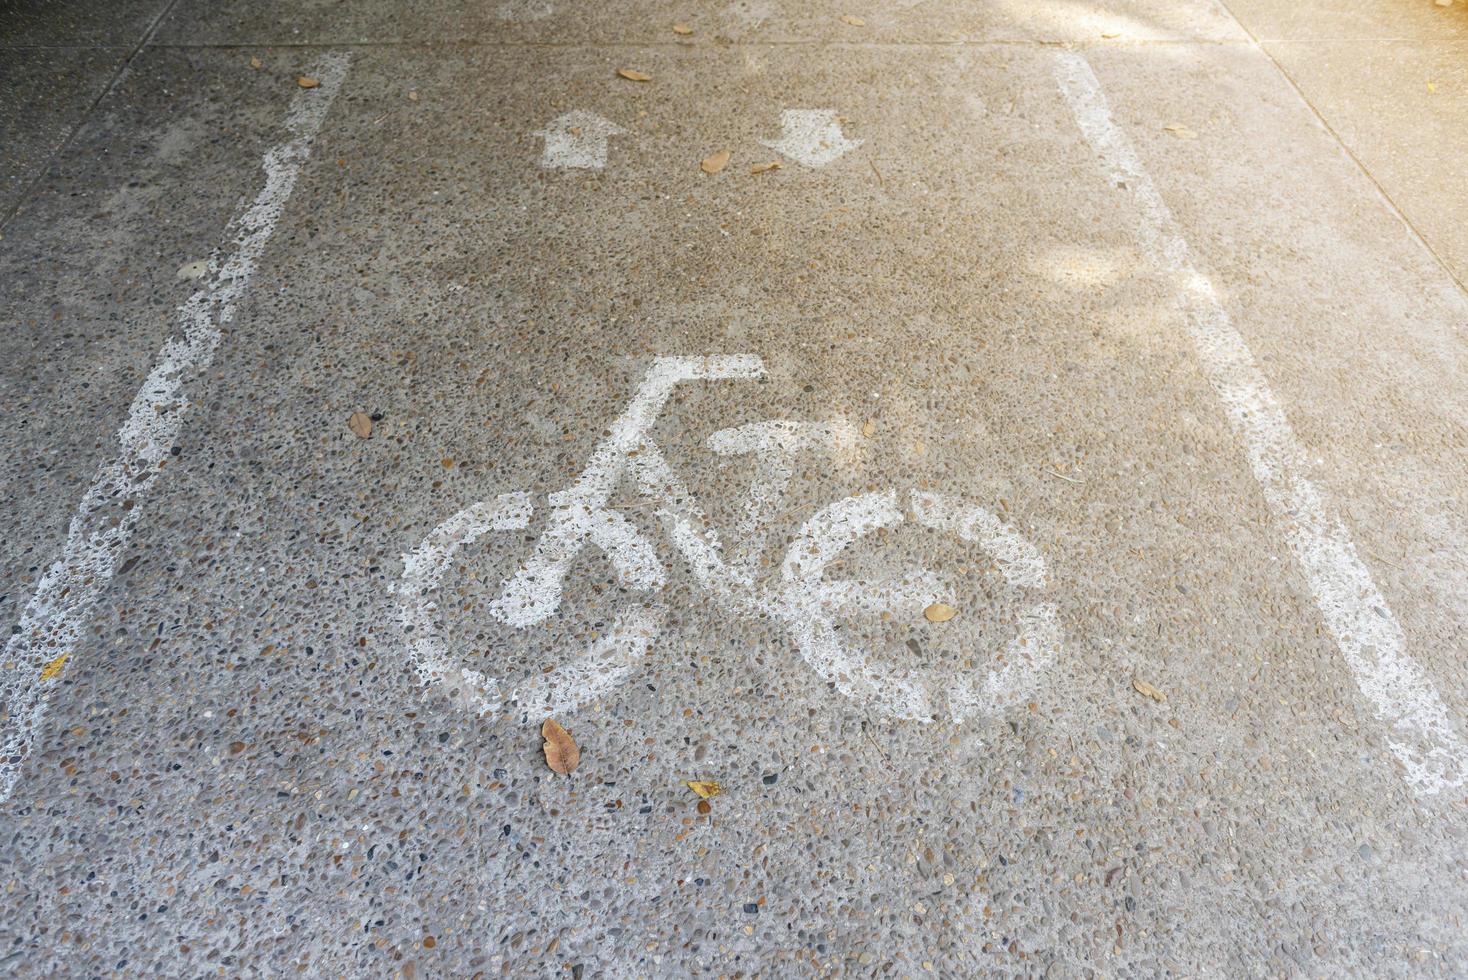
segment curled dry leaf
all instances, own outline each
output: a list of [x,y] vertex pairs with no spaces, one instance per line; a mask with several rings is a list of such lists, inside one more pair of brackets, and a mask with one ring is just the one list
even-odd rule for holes
[[618,70],[616,74],[625,79],[637,82],[647,82],[651,80],[652,76],[633,69],[624,68]]
[[694,33],[693,27],[687,23],[683,22],[673,24],[672,29],[674,33],[685,36],[690,35]]
[[857,27],[863,27],[867,25],[863,18],[851,15],[841,15],[840,20],[847,25]]
[[250,68],[259,70],[263,66],[263,62],[257,57],[251,57],[249,62]]
[[301,76],[297,78],[297,85],[303,89],[313,89],[318,87],[320,83],[318,79],[308,76]]
[[877,429],[877,425],[874,419],[868,419],[862,424],[861,433],[864,437],[870,438],[874,435]]
[[547,718],[542,726],[541,733],[544,740],[543,749],[547,763],[550,769],[559,774],[568,774],[574,770],[579,762],[579,749],[569,732],[554,720]]
[[684,783],[702,799],[706,800],[721,794],[722,788],[718,781],[703,780],[695,780]]
[[347,423],[350,430],[360,438],[365,439],[369,438],[372,432],[373,424],[370,416],[362,412],[354,412],[349,418]]
[[1137,679],[1133,679],[1132,684],[1133,688],[1139,693],[1152,699],[1160,703],[1167,700],[1166,694],[1148,682]]
[[782,164],[778,161],[771,161],[766,163],[757,164],[751,167],[750,172],[751,175],[756,175],[780,169]]
[[723,170],[731,158],[731,152],[727,150],[721,150],[704,159],[700,165],[702,171],[709,174],[715,174]]
[[43,682],[52,680],[60,675],[66,662],[69,658],[69,654],[62,654],[44,665],[41,674],[41,679]]
[[952,606],[939,602],[930,605],[924,609],[924,617],[929,621],[935,623],[947,622],[956,616],[958,610]]
[[1179,139],[1192,140],[1197,138],[1197,132],[1186,126],[1179,124],[1171,124],[1164,126],[1164,130]]

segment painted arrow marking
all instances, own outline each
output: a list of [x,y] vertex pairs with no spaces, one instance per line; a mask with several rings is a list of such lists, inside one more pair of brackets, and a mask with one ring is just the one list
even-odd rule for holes
[[593,113],[581,110],[573,110],[554,119],[544,129],[532,134],[544,138],[545,144],[540,166],[549,169],[579,168],[584,169],[601,169],[606,165],[609,137],[627,134],[625,130],[614,123]]
[[860,146],[864,140],[849,140],[843,135],[835,109],[787,109],[782,112],[781,121],[783,133],[780,139],[771,141],[761,140],[761,144],[798,163],[813,168],[824,167]]

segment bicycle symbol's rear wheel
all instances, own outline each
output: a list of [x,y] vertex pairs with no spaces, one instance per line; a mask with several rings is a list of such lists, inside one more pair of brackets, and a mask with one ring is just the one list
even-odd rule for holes
[[409,657],[424,683],[444,683],[450,695],[480,715],[505,713],[512,704],[517,712],[531,718],[567,715],[613,690],[642,661],[659,629],[656,615],[635,603],[617,610],[610,629],[590,643],[582,655],[557,666],[555,670],[513,685],[468,666],[452,654],[438,604],[433,597],[459,552],[490,531],[521,530],[529,526],[532,509],[528,493],[509,493],[468,506],[435,528],[414,551],[405,556],[403,578],[397,589],[400,605],[400,621],[408,638]]

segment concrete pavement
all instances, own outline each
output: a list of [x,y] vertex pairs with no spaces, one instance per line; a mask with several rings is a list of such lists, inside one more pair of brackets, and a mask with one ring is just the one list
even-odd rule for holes
[[[0,605],[6,623],[0,962],[16,975],[602,976],[761,975],[1461,975],[1467,968],[1468,469],[1464,323],[1450,184],[1411,184],[1441,149],[1411,150],[1353,98],[1306,100],[1343,82],[1273,44],[1269,9],[1147,3],[642,6],[178,3],[30,7],[6,26],[5,220],[0,248],[4,430]],[[573,732],[582,760],[569,777],[547,769],[539,726],[548,714]],[[1430,110],[1459,119],[1468,100],[1453,88]],[[1294,8],[1324,38],[1333,11]],[[704,807],[685,781],[721,783]],[[67,78],[47,87],[26,62]]]

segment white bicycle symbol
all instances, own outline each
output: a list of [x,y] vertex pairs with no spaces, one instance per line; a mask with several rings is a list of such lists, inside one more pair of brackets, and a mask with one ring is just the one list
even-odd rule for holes
[[[647,537],[606,502],[623,478],[631,475],[640,493],[655,504],[658,517],[698,583],[732,613],[766,616],[784,625],[807,663],[836,690],[893,718],[927,722],[946,715],[955,724],[1026,699],[1042,672],[1058,655],[1061,637],[1054,604],[1037,598],[1017,615],[1017,632],[985,673],[909,665],[845,643],[837,621],[854,616],[914,616],[946,596],[938,574],[918,567],[896,578],[830,581],[826,567],[853,543],[877,530],[894,528],[907,519],[978,546],[992,558],[1010,588],[1040,594],[1046,586],[1045,561],[1032,545],[986,509],[951,496],[914,489],[901,499],[894,489],[838,499],[810,517],[789,544],[775,585],[756,582],[757,554],[747,553],[728,558],[694,499],[648,434],[676,386],[687,381],[750,380],[765,376],[763,361],[754,355],[656,358],[627,407],[573,485],[548,497],[550,515],[529,559],[509,578],[488,610],[499,622],[521,628],[543,622],[559,610],[565,578],[575,558],[590,543],[604,552],[624,586],[650,593],[667,583],[667,572]],[[473,504],[437,526],[405,560],[398,592],[410,656],[425,684],[438,680],[461,692],[479,714],[499,712],[512,703],[529,717],[565,715],[616,688],[645,656],[659,630],[659,615],[635,604],[619,609],[609,630],[576,658],[513,687],[455,660],[433,595],[457,553],[491,530],[525,530],[534,514],[530,494],[518,491]],[[858,434],[851,422],[772,420],[721,430],[709,437],[709,448],[723,456],[752,455],[757,468],[740,529],[763,528],[789,487],[797,452],[852,443]],[[979,641],[961,621],[952,624],[970,656]]]

